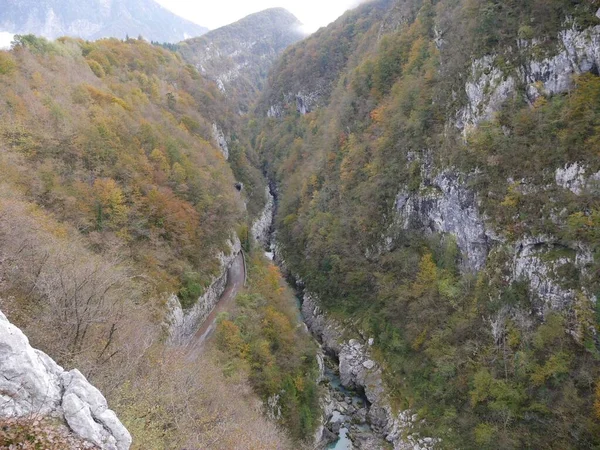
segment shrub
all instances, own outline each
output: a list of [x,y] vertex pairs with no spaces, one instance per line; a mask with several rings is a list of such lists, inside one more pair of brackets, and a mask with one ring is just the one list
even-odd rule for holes
[[105,76],[105,72],[102,66],[97,62],[93,60],[89,60],[88,63],[89,67],[98,78],[101,78]]
[[13,73],[16,68],[16,64],[11,54],[7,52],[0,51],[0,75],[7,75]]
[[0,419],[0,448],[10,449],[33,450],[75,450],[83,448],[97,448],[86,444],[71,435],[66,427],[49,419],[45,419],[34,417],[28,417],[26,418],[18,418]]

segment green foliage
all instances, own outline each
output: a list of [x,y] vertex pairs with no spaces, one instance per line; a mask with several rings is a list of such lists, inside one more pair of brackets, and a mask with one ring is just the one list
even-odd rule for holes
[[183,277],[181,287],[178,294],[182,307],[185,309],[192,307],[204,293],[204,283],[200,274],[195,272],[186,272]]
[[[191,306],[202,286],[185,274],[193,273],[203,280],[209,279],[219,266],[215,256],[225,245],[241,216],[233,174],[214,146],[211,127],[215,117],[226,116],[227,107],[217,88],[170,52],[137,40],[122,42],[113,38],[91,43],[65,37],[51,43],[41,37],[16,36],[13,52],[0,54],[0,71],[18,76],[0,77],[0,91],[4,99],[0,111],[16,119],[5,123],[0,131],[1,141],[10,152],[23,158],[16,172],[21,174],[20,184],[27,186],[28,198],[75,227],[89,238],[90,246],[100,253],[117,249],[130,256],[140,270],[156,280],[158,289],[173,292],[180,290],[186,306]],[[238,166],[242,170],[251,163],[243,159]],[[167,91],[176,101],[168,102]],[[90,79],[90,69],[97,76]]]
[[8,75],[14,72],[16,68],[16,64],[13,58],[9,52],[0,51],[0,75]]
[[217,340],[220,349],[227,353],[232,363],[239,365],[240,360],[246,362],[250,369],[250,379],[256,391],[266,402],[270,399],[278,398],[276,406],[281,408],[282,414],[281,420],[296,441],[309,441],[318,423],[318,390],[315,382],[317,373],[315,349],[310,336],[297,325],[299,320],[293,293],[286,286],[277,268],[265,260],[261,251],[257,250],[250,254],[249,269],[249,286],[246,291],[238,296],[236,310],[231,319],[227,318],[220,320],[217,333]]
[[55,53],[59,53],[59,47],[55,44],[42,37],[39,37],[32,34],[26,35],[15,35],[12,44],[13,48],[26,48],[36,54],[42,55]]
[[[538,56],[555,55],[556,37],[570,15],[576,28],[598,24],[594,2],[545,1],[445,0],[396,3],[374,2],[286,51],[259,106],[260,112],[280,103],[287,92],[319,92],[319,108],[303,116],[295,113],[295,103],[284,105],[284,117],[259,119],[251,138],[269,174],[279,183],[278,236],[286,263],[330,311],[357,324],[361,331],[374,338],[387,385],[397,407],[421,412],[427,423],[422,432],[441,437],[446,448],[590,448],[599,445],[598,424],[593,418],[592,383],[600,374],[594,335],[597,323],[588,298],[580,294],[571,311],[552,311],[533,293],[527,280],[515,280],[511,270],[515,244],[532,236],[552,236],[558,250],[590,247],[595,259],[583,271],[575,266],[573,254],[545,252],[557,284],[573,291],[600,292],[595,275],[598,271],[598,189],[591,184],[581,196],[555,185],[556,170],[574,162],[586,167],[587,176],[600,170],[598,113],[600,77],[589,73],[579,77],[569,95],[543,96],[530,106],[521,91],[491,120],[462,136],[451,126],[464,103],[465,81],[474,57],[496,53],[496,66],[508,73],[532,56],[525,50],[515,50],[516,39],[535,39]],[[495,246],[484,269],[478,274],[465,273],[456,241],[448,236],[424,237],[422,230],[404,230],[395,209],[399,194],[420,195],[422,214],[440,193],[429,185],[432,178],[450,166],[465,174],[489,224],[508,244]],[[340,41],[329,62],[319,57],[319,48],[328,49],[334,36]],[[378,6],[387,12],[385,21],[377,14]],[[351,28],[361,33],[344,34]]]
[[251,249],[251,245],[250,228],[247,224],[241,224],[237,229],[237,235],[240,240],[242,247],[245,252],[249,253]]

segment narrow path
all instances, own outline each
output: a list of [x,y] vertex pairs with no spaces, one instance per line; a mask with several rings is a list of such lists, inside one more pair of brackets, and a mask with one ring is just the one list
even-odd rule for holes
[[245,265],[242,253],[240,252],[233,262],[228,272],[228,278],[227,285],[217,304],[190,341],[189,347],[190,349],[190,357],[194,358],[198,356],[204,344],[215,331],[217,323],[216,323],[219,313],[226,311],[231,307],[237,295],[244,285],[246,275],[245,270]]

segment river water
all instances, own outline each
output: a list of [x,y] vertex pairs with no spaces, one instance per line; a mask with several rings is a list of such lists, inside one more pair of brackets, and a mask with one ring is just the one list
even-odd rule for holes
[[[369,405],[364,393],[352,391],[343,386],[339,374],[339,363],[334,356],[321,352],[320,356],[322,369],[320,385],[322,414],[322,435],[317,437],[316,448],[334,450],[376,450],[388,448],[388,444],[378,436],[368,423],[368,411]],[[276,249],[276,236],[274,224],[275,211],[277,207],[277,199],[273,184],[270,195],[274,194],[274,206],[271,212],[271,225],[263,242],[265,246],[265,256],[281,266]],[[304,319],[301,312],[302,300],[302,295],[296,295],[299,322],[304,323]],[[291,285],[295,286],[295,281],[291,280]],[[284,272],[285,268],[281,267]]]

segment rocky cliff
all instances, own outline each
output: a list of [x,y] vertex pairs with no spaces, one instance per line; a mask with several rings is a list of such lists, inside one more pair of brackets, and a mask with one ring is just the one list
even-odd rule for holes
[[167,319],[169,342],[173,344],[185,344],[194,334],[211,312],[219,300],[227,285],[229,268],[241,250],[241,244],[236,235],[229,243],[230,247],[230,254],[221,254],[219,257],[221,268],[220,273],[214,277],[211,283],[206,289],[204,293],[190,309],[184,310],[177,296],[173,294],[169,299],[167,305],[168,310]]
[[600,62],[600,26],[590,27],[582,30],[572,27],[559,32],[555,49],[542,60],[535,56],[535,51],[541,42],[534,40],[519,40],[517,44],[521,53],[526,56],[522,63],[512,68],[502,68],[497,54],[487,55],[473,62],[470,71],[470,76],[464,88],[469,102],[457,115],[456,126],[462,129],[468,129],[492,118],[510,98],[524,94],[528,101],[533,102],[543,95],[554,95],[566,92],[573,87],[574,76],[591,71],[597,72]]
[[132,442],[130,434],[117,418],[114,412],[109,409],[103,395],[77,370],[66,371],[44,353],[31,347],[26,336],[0,312],[0,417],[8,418],[33,416],[40,417],[51,416],[64,421],[75,435],[103,449],[110,450],[128,450]]
[[267,249],[270,242],[275,210],[275,201],[274,197],[271,193],[268,186],[265,191],[265,195],[267,199],[264,209],[260,215],[253,224],[251,230],[253,238],[264,248]]

